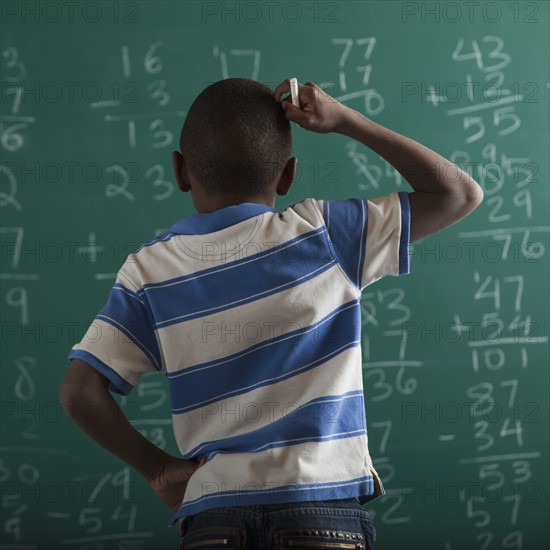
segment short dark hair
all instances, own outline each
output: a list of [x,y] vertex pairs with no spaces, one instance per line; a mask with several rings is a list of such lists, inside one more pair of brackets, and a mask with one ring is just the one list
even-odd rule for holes
[[291,154],[292,144],[290,125],[279,103],[275,101],[273,92],[267,86],[256,81],[244,78],[228,78],[209,85],[196,97],[187,114],[180,136],[180,148],[188,167],[193,175],[208,194],[240,194],[257,195],[267,190],[280,175]]

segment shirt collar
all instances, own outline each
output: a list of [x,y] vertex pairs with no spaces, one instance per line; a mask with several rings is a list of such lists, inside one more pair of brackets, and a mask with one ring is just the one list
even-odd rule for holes
[[172,233],[183,234],[204,234],[214,232],[236,224],[252,217],[268,212],[277,212],[276,209],[263,204],[255,203],[241,203],[237,205],[233,205],[208,213],[197,213],[189,216],[176,222],[171,229]]

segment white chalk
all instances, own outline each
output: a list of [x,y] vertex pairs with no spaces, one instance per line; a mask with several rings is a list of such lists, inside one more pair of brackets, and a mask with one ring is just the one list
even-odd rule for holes
[[290,84],[291,100],[293,105],[299,108],[300,108],[298,89],[298,85],[297,78],[291,78],[290,80]]

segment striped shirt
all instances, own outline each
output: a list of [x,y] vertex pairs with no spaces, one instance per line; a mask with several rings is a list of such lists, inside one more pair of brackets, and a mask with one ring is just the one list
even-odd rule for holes
[[184,459],[208,458],[206,463],[191,476],[179,510],[169,519],[170,526],[183,516],[193,515],[210,508],[358,497],[362,505],[385,492],[372,463],[368,448],[362,371],[360,298],[362,289],[384,276],[409,273],[409,198],[406,192],[397,192],[375,199],[320,200],[309,198],[291,205],[282,212],[263,204],[243,203],[208,213],[191,215],[175,223],[171,230],[142,245],[122,266],[107,301],[80,343],[72,348],[68,359],[81,358],[109,379],[109,390],[127,395],[146,372],[160,372],[168,377],[174,434]]

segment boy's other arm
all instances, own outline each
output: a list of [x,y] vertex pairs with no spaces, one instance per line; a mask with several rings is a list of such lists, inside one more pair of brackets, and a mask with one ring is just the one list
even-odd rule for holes
[[281,102],[282,94],[289,90],[289,81],[285,80],[276,89],[274,93],[276,101],[280,101],[285,111],[286,118],[297,123],[305,129],[319,133],[336,132],[356,140],[373,150],[391,164],[408,182],[415,191],[409,194],[411,212],[410,231],[410,241],[414,241],[435,233],[455,223],[473,211],[482,202],[483,194],[480,186],[464,171],[434,151],[413,140],[375,123],[358,112],[342,104],[327,94],[316,83],[299,84],[300,108],[295,107],[287,98]]
[[79,427],[104,448],[121,459],[145,477],[153,489],[162,500],[175,511],[181,502],[189,478],[199,466],[198,462],[174,457],[163,451],[134,429],[108,390],[109,380],[86,362],[79,359],[73,359],[70,365],[59,391],[59,399],[67,414],[77,423]]

